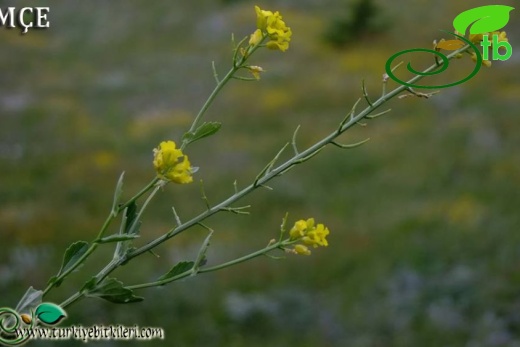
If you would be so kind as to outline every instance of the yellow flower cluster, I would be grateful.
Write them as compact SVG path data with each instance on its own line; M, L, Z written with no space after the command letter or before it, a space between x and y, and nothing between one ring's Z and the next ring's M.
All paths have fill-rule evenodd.
M319 246L329 246L326 238L329 234L329 229L322 224L317 224L316 226L314 219L310 218L311 219L297 221L289 232L290 240L295 241L300 240L304 243L295 245L294 250L295 253L303 255L310 255L311 251L308 249L307 245L312 246L315 248Z
M493 31L495 32L480 34L471 34L469 35L469 39L472 43L477 44L483 41L485 35L487 36L490 42L492 42L492 39L494 35L498 35L498 42L504 42L502 41L508 42L508 39L505 31L499 32L501 31ZM483 60L482 63L484 66L489 67L492 65L491 61L487 60ZM476 53L472 53L471 57L474 62L476 62L477 58Z
M275 12L263 10L256 6L255 9L257 16L257 30L250 36L249 44L253 46L259 44L266 36L271 40L265 44L267 48L284 52L288 49L292 33L290 28L286 26L285 22L282 19L282 17L278 11Z
M153 163L158 175L161 179L181 184L190 183L193 181L192 175L192 168L187 155L184 155L181 150L176 148L175 142L171 141L162 141L158 148L154 149L154 158ZM179 158L183 158L182 162Z
M491 61L487 60L484 60L483 58L482 63L483 65L487 67L490 67L492 65ZM477 62L477 57L476 53L471 53L471 59L475 62Z
M493 31L495 32L480 34L471 34L469 35L469 39L472 43L476 44L482 42L483 40L484 35L487 35L489 40L492 41L492 37L495 35L498 35L498 42L504 42L502 41L508 42L508 40L507 35L505 31L499 32L501 31Z

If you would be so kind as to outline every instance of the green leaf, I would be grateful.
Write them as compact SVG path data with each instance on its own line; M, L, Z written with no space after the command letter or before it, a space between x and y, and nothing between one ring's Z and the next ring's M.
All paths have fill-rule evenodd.
M131 240L139 235L139 230L141 222L136 220L137 216L137 206L135 202L132 202L125 208L121 223L121 224L118 236L126 235L124 236L130 236L131 238L127 240L118 242L113 256L114 259L119 259L125 255L132 246Z
M66 315L65 311L58 305L51 303L42 303L36 308L35 315L40 321L48 325L55 325L61 321Z
M463 12L456 17L453 22L454 28L464 36L467 28L472 24L473 24L470 29L470 34L478 34L495 31L503 28L509 22L509 12L515 8L503 5L488 5L486 6L477 7Z
M196 260L193 266L193 274L195 274L198 272L199 268L205 264L207 260L206 257L206 253L208 249L210 244L210 240L213 234L213 231L210 231L210 232L204 241L200 249Z
M186 145L201 139L212 135L216 133L221 127L221 122L206 122L201 125L193 132L187 132L183 135L182 140Z
M157 279L160 281L172 278L189 270L193 268L194 264L194 262L190 261L184 261L176 264L169 272L162 276Z
M136 219L138 214L137 211L137 205L135 202L131 202L133 203L129 204L125 211L125 216L126 220L125 223L124 234L137 234L139 233L139 229L141 222L137 220Z
M117 216L117 214L119 210L119 204L120 198L122 194L123 180L125 172L122 172L117 183L114 194L112 209L111 209L113 217Z
M87 293L86 296L91 297L95 297L103 299L109 301L113 303L121 303L121 304L137 302L144 300L144 298L140 297L134 295L132 290L124 287L122 282L119 281L114 278L108 278Z
M82 241L77 241L67 248L64 255L61 267L57 275L53 277L49 280L49 284L55 283L56 287L60 286L63 280L57 280L60 276L71 268L76 262L76 261L86 253L89 247L88 242Z
M132 240L139 237L139 235L131 234L122 234L124 235L118 234L112 234L114 235L107 236L100 239L96 240L96 243L108 243L121 241L125 241Z
M97 277L95 276L94 275L91 279L84 283L84 284L80 290L80 292L88 291L92 290L95 286L96 285Z

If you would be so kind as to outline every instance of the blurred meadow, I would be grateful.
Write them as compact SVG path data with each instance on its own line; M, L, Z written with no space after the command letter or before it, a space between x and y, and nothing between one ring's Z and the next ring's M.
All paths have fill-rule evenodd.
M390 101L391 113L347 132L340 140L353 143L369 137L371 141L351 151L329 146L316 157L273 182L274 191L258 190L240 202L252 205L250 216L219 214L206 223L216 230L208 256L208 264L217 264L262 247L277 234L282 217L289 212L289 223L311 216L330 227L329 248L315 249L310 257L288 255L282 260L260 258L222 271L202 275L164 287L138 291L145 302L121 306L88 298L66 309L69 317L60 326L92 324L164 327L166 340L153 342L159 346L468 346L520 346L520 145L518 107L520 95L520 23L518 10L513 11L506 29L514 53L507 62L498 61L461 86L444 89L430 99L410 97ZM299 124L299 146L305 148L332 131L360 96L362 78L374 100L380 93L385 61L399 50L431 47L433 39L449 38L438 29L451 30L454 16L467 9L491 3L483 1L375 1L363 24L352 25L354 1L336 0L104 1L0 1L1 7L50 6L50 30L31 30L23 37L18 29L0 30L0 306L14 307L29 285L42 290L48 278L58 271L64 250L73 240L92 240L110 211L114 186L121 172L125 171L124 197L129 197L153 177L152 149L165 139L179 140L214 86L211 61L223 75L231 65L231 33L239 39L255 31L255 6L280 11L294 35L287 53L262 50L250 62L267 70L258 82L231 81L206 115L208 120L223 122L220 133L190 146L187 151L193 165L201 167L194 180L203 180L209 202L216 204L233 193L233 182L244 188L287 141ZM157 256L144 255L114 273L126 284L154 280L177 262L194 258L207 231L194 227L156 249ZM185 221L205 210L198 184L167 186L146 212L138 244L143 244L173 227L172 205ZM61 303L111 258L112 248L108 245L46 298ZM434 81L450 81L474 67L472 60L465 56ZM101 346L139 346L137 341L103 341ZM427 55L416 55L412 61L425 67L434 61ZM36 341L34 347L55 344Z

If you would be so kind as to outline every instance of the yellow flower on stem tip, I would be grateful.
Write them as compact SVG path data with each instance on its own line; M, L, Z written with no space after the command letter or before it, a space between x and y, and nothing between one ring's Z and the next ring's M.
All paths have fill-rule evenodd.
M303 237L307 228L307 222L303 220L298 220L290 231L290 238L291 240L295 240Z
M469 35L469 39L472 43L476 44L482 42L485 35L489 38L487 39L492 42L492 39L494 35L498 35L498 42L508 41L507 35L505 31L495 31L490 33L472 34Z
M494 35L498 35L498 42L504 42L502 41L508 42L508 40L507 35L505 31L499 32L501 31L495 31L489 34L489 39L492 40L492 38Z
M483 34L471 34L469 35L469 39L472 43L476 44L481 42L482 40L483 42Z
M297 241L301 240L304 244L299 244L294 247L294 251L298 254L302 254L309 255L310 253L306 245L311 245L315 248L319 246L328 246L328 242L326 239L330 232L323 224L315 224L314 218L310 218L306 220L301 220L297 221L291 229L289 233L290 239L292 241Z
M303 238L303 242L306 244L314 246L315 248L319 246L328 246L328 243L326 239L326 235L327 237L329 233L328 227L327 229L323 224L319 224L314 228L313 228L309 231L306 234Z
M254 7L257 15L257 31L251 35L250 41L250 45L259 42L260 34L262 34L261 39L265 33L271 39L266 45L267 48L277 50L284 51L288 49L292 34L291 28L287 27L279 12L266 11L261 9L257 6ZM257 33L259 29L261 33Z
M161 179L181 184L190 183L193 181L192 174L193 170L189 161L188 156L183 154L181 150L176 148L175 142L171 141L162 141L158 148L154 149L154 158L153 163L158 175Z
M260 6L255 6L255 10L257 15L257 28L261 30L262 31L266 31L268 19L269 18L273 16L273 12L271 11L262 10L258 7Z

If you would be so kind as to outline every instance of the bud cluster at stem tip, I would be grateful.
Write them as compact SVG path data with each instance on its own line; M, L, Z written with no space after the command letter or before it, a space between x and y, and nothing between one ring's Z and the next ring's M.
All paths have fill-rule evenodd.
M282 17L278 11L275 12L263 10L256 6L255 9L257 16L257 29L250 37L249 44L252 46L258 45L266 36L271 40L266 43L267 48L284 52L288 49L292 34L291 30L282 19Z
M330 234L329 229L322 224L315 224L313 217L306 220L300 220L296 222L289 232L290 240L293 241L300 241L303 243L295 245L294 249L288 251L303 255L309 255L312 253L307 246L312 246L315 248L319 246L328 246L328 242L325 238Z

